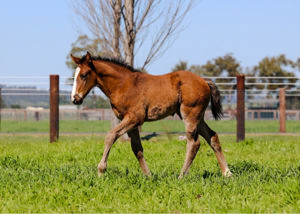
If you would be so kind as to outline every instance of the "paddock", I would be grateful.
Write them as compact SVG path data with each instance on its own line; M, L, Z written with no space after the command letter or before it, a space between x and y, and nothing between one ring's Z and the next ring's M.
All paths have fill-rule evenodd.
M299 136L263 135L265 136L246 135L247 140L236 144L236 135L220 135L224 152L234 176L230 178L223 178L213 153L209 147L201 140L202 144L189 174L181 180L178 180L179 170L184 158L185 141L180 141L177 135L160 135L142 141L152 174L151 178L144 177L131 151L129 143L118 141L112 149L109 165L110 170L104 177L98 178L96 164L104 146L104 135L60 135L59 143L49 144L48 135L0 135L0 163L1 195L0 212L71 212L140 212L181 212L185 213L196 212L284 212L295 213L299 212L299 180L300 164L299 160L300 144Z
M245 109L245 140L237 142L236 100L232 97L231 102L224 101L225 119L220 121L210 121L209 110L206 116L207 122L219 132L223 150L230 169L235 175L230 178L223 178L216 159L208 145L201 139L200 149L188 175L181 180L178 180L181 165L185 157L184 153L186 142L182 137L185 128L179 118L169 117L162 121L146 123L142 126L142 142L152 176L148 178L143 176L130 147L129 142L120 140L113 146L109 164L110 169L104 177L98 178L96 164L104 148L104 136L110 128L110 109L87 109L59 110L59 138L57 143L49 144L49 109L11 109L7 108L1 109L0 162L1 195L0 212L100 212L168 212L184 213L191 212L283 212L298 213L300 208L299 188L300 166L299 157L300 149L298 109L286 109L286 132L280 132L279 109L263 109L256 104L256 109ZM227 98L236 96L235 92L223 89L222 94ZM9 90L2 89L2 96L18 96L9 94ZM267 114L262 112L274 112L272 117L264 118ZM69 97L69 93L61 93L60 98ZM249 93L246 89L246 107ZM287 98L293 93L286 90ZM50 96L48 95L22 95L25 96ZM277 98L276 105L280 103Z

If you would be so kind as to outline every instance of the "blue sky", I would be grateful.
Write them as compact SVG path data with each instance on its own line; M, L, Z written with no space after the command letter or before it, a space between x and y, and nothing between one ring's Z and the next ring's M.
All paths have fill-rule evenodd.
M189 24L165 54L147 68L150 74L162 74L170 72L172 67L182 59L190 64L203 64L208 60L231 52L243 67L256 65L261 59L267 56L276 56L283 53L290 59L295 60L300 57L300 12L300 0L202 0L196 6L186 20ZM11 0L1 1L0 14L0 24L1 28L0 41L0 61L1 65L0 78L0 84L3 76L47 76L51 74L59 74L64 77L70 76L71 72L65 65L66 56L69 52L71 45L79 35L74 23L74 15L69 6L70 0ZM140 57L137 57L136 66L141 65Z

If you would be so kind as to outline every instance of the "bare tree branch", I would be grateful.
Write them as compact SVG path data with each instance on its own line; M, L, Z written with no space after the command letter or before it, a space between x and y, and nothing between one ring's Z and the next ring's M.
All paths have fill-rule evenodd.
M71 0L74 12L86 25L88 29L101 43L101 47L106 54L111 54L116 57L123 57L127 63L133 65L134 60L134 56L139 50L143 50L146 55L142 68L148 65L164 53L180 31L180 28L184 19L194 4L196 0L111 0Z
M139 19L141 20L136 19L136 26L135 33L139 32L144 23L144 22L147 17L147 16L151 10L152 6L154 2L154 0L149 0L146 8L144 12L141 15L143 16Z
M179 26L180 26L183 20L186 15L190 10L195 1L190 1L188 5L184 8L184 6L182 2L182 0L179 0L177 5L174 8L174 5L170 4L166 14L165 15L165 19L163 23L159 29L162 29L157 32L157 33L155 38L152 43L152 45L149 50L148 55L146 58L142 67L143 68L152 61L156 58L160 56L167 50L169 46L166 42L171 40L173 38L172 37L176 36L179 30ZM182 14L180 12L183 10Z

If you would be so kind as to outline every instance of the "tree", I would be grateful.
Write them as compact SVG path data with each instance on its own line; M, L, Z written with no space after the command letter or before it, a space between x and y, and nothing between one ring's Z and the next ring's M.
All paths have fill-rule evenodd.
M254 67L254 72L256 76L263 77L295 77L296 70L300 68L297 66L297 62L293 62L292 60L287 59L285 55L283 54L276 57L266 57L259 62L257 66ZM271 83L271 84L266 87L268 90L276 89L279 87L284 87L284 83L296 83L297 79L290 78L292 79L277 79L273 78L275 79L260 79L261 84L262 83ZM272 85L272 83L278 83L276 84L278 85ZM291 88L291 86L287 86L287 88ZM281 86L280 83L283 83Z
M99 43L102 52L111 54L116 57L124 59L129 65L134 66L134 57L138 50L143 49L143 53L147 53L142 67L143 68L165 51L171 43L174 38L178 35L183 20L194 4L196 0L190 0L186 1L180 0L168 0L164 1L156 0L149 0L145 1L139 0L73 0L73 8L76 15L78 14L80 19L86 26Z
M74 55L78 55L80 56L84 55L88 51L93 54L96 55L100 55L104 54L101 49L99 42L97 39L92 39L90 38L86 35L80 35L82 36L78 36L77 40L73 43L71 44L71 48L70 52ZM69 53L66 58L67 58L66 64L68 68L69 68L73 71L76 69L77 65L77 64L72 61ZM109 54L107 53L105 53L105 54Z
M188 63L185 61L180 61L179 63L174 66L174 68L172 68L172 72L174 72L182 70L188 70L189 68L188 67Z
M200 66L191 66L191 71L200 75L201 76L214 76L218 77L220 76L227 77L231 77L235 76L240 73L241 73L241 67L239 63L232 55L233 54L227 54L223 56L215 58L211 61L207 61L206 65Z
M296 64L296 65L299 71L300 69L300 58L298 58Z

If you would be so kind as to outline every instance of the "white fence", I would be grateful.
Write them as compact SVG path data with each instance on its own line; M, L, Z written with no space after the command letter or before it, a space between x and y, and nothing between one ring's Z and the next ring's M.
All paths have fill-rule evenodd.
M245 104L245 114L246 120L278 120L279 115L278 108L278 95L279 87L286 87L286 119L291 120L300 120L300 78L276 77L269 78L263 77L246 77ZM0 87L2 88L1 94L3 103L8 105L1 110L1 120L17 120L21 121L32 120L49 120L49 77L1 77ZM225 116L225 120L236 120L236 77L208 77L216 82L221 92L223 99L223 105ZM60 109L60 120L109 120L113 112L109 109L100 109L93 105L87 109L76 109L76 106L71 109ZM66 85L68 77L60 77L60 102L64 105L71 105L70 100L71 87ZM104 96L97 88L94 94L89 95L91 102L99 96ZM42 107L45 109L26 110L33 102L35 107ZM212 119L209 109L205 116L207 120ZM15 108L21 107L21 109L11 109L13 103ZM178 117L169 117L166 119L178 119ZM273 89L267 89L272 85ZM289 82L290 78L295 81Z

